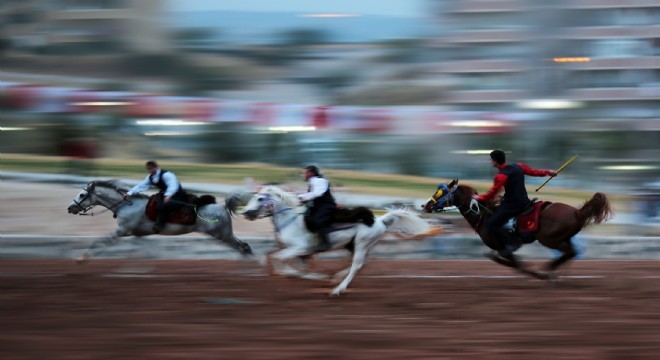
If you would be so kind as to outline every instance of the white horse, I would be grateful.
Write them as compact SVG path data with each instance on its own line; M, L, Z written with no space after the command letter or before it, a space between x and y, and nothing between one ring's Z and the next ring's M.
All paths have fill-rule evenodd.
M275 274L315 279L322 279L324 275L306 273L285 264L286 260L307 256L313 254L313 242L315 235L306 228L303 215L305 208L301 206L297 196L275 186L265 186L252 197L241 213L250 220L271 216L275 230L282 248L269 254L267 259ZM345 276L342 282L331 291L330 295L337 296L343 292L364 264L369 251L388 232L411 236L418 236L424 234L428 234L431 228L427 222L412 212L402 209L390 210L384 215L376 218L374 223L370 226L363 223L356 223L348 224L329 234L328 238L332 245L332 250L346 248L353 253L351 266L333 275L336 281Z
M136 194L125 200L123 196L131 187L116 180L97 180L89 183L73 200L67 211L72 214L85 214L95 205L101 206L112 212L117 220L117 227L109 236L94 241L81 257L77 259L80 263L88 261L99 248L116 243L120 237L133 236L141 237L153 234L152 226L155 224L145 215L145 211L149 197L143 194ZM234 236L232 229L231 216L240 202L239 195L233 194L226 198L224 205L213 203L201 206L195 210L199 219L192 225L168 223L160 233L162 235L177 235L195 232L200 232L208 234L238 251L245 256L253 256L251 247Z

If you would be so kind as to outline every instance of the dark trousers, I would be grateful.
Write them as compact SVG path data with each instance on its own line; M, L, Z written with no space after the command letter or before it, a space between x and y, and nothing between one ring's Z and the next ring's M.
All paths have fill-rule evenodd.
M332 204L319 204L319 205L312 207L309 211L306 218L307 224L311 231L318 233L321 241L326 242L328 241L327 236L330 226L332 222L333 213L336 209L336 205Z
M183 191L179 191L173 195L169 202L165 203L163 201L164 199L163 194L159 194L160 198L160 203L158 207L158 214L156 223L161 227L165 225L169 216L183 207L187 199L186 193Z
M502 249L511 238L508 232L503 227L509 220L520 213L524 207L524 205L520 206L512 205L504 203L499 206L494 212L492 216L487 219L484 223L484 225L489 235L494 238L496 250Z

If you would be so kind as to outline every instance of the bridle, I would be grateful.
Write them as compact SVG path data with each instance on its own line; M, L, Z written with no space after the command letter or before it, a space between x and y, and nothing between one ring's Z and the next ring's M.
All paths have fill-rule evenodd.
M455 203L455 193L459 186L452 187L454 188L450 191L447 186L442 186L437 190L443 190L440 200L435 200L437 193L430 199L434 201L434 208L437 202L440 201L438 206L454 206L464 215L467 220L469 217L473 219L473 226L477 232L481 226L481 224L484 220L486 213L493 213L490 209L472 198L469 203L464 203L459 205ZM446 191L446 194L443 192Z
M83 189L86 193L80 201L75 200L74 198L73 202L78 208L79 212L77 213L82 216L87 215L92 215L93 217L94 213L87 214L96 204L91 204L91 200L89 206L82 205L91 195L94 191L96 185L94 182L90 182L85 189ZM101 214L108 211L112 211L114 219L118 217L114 209L125 201L132 205L132 202L123 198L124 194L120 191L116 190L122 197L119 201L111 205L105 204L98 199L99 205L104 206L106 209L98 213Z
M258 214L262 213L262 209L266 208L270 210L270 214L265 215L271 217L271 219L275 228L276 232L281 232L281 230L293 223L298 216L293 216L288 219L282 224L278 225L275 220L276 216L293 210L293 207L286 207L273 211L275 207L275 201L272 194L267 193L260 194L263 198L259 198L259 205L258 209L254 210Z

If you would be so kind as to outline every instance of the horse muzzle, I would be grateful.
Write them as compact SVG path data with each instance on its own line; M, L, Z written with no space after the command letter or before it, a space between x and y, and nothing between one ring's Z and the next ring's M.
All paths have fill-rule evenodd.
M255 220L258 218L259 212L258 210L247 210L241 213L247 219L253 221L251 220Z
M67 209L68 213L73 214L78 214L80 210L79 206L75 205L70 205Z

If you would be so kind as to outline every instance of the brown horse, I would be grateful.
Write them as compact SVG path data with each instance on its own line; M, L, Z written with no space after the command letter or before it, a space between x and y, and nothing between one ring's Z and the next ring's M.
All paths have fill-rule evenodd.
M536 240L545 247L560 251L562 255L548 264L546 269L548 273L544 274L535 272L528 269L510 252L501 252L497 255L493 254L488 255L491 259L501 264L514 268L527 274L542 279L549 279L557 268L564 263L578 255L570 239L590 223L600 223L609 219L612 213L609 202L605 194L597 192L578 209L566 204L556 202L550 203L541 209L538 221L538 227L535 232L527 233L521 238L521 242L530 243ZM450 184L440 184L435 193L423 208L427 212L436 212L450 206L456 206L466 220L489 248L497 250L497 239L492 238L481 226L492 213L495 203L482 204L473 199L473 195L477 194L475 189L466 185L458 185L458 179L454 179Z

